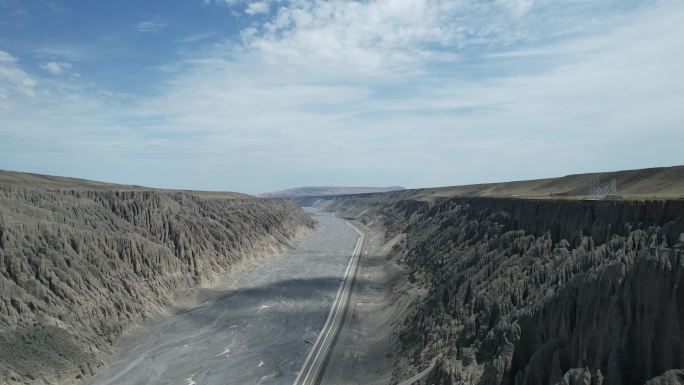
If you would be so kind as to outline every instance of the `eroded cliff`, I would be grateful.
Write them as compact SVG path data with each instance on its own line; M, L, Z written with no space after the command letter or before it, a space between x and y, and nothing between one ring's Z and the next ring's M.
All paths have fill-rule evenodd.
M224 199L212 196L204 197L185 192L92 190L86 189L60 190L11 186L0 189L0 383L70 383L89 375L103 365L103 354L126 329L150 314L164 309L188 289L210 283L217 277L235 270L254 260L281 252L313 224L307 215L292 201L261 199Z
M684 368L684 289L679 284L684 271L681 237L684 232L684 201L607 201L537 200L506 198L453 198L434 200L403 199L400 195L376 194L308 201L371 224L380 221L390 232L405 233L404 241L394 249L395 256L404 267L408 281L425 293L413 306L396 330L400 348L395 359L394 382L398 383L428 368L418 383L437 384L640 384L659 375L654 381L668 381L676 376L667 370Z

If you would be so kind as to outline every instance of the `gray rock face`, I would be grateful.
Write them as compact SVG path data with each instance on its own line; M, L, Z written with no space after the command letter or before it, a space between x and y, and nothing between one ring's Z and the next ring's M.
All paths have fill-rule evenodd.
M427 293L406 316L398 330L401 349L395 365L394 381L399 382L423 370L435 359L440 359L426 382L432 384L509 384L513 385L578 384L596 385L640 384L671 369L684 368L684 287L679 283L684 275L683 246L679 241L684 229L684 201L539 201L519 199L460 198L437 200L381 200L376 196L364 201L363 197L337 198L326 201L327 207L344 215L360 215L365 222L381 221L390 231L406 233L405 241L394 250L405 267L408 278Z
M294 202L288 200L203 198L189 193L155 191L53 190L14 187L0 188L0 382L41 384L72 383L77 379L93 374L102 364L102 353L109 351L113 342L129 327L150 314L164 309L188 289L209 283L219 275L234 271L250 261L280 252L292 244L298 233L312 226L312 222Z
M675 370L670 370L666 372L662 375L654 378L646 382L645 385L679 385L684 384L684 370L680 369Z
M602 385L602 377L600 371L596 372L593 376L587 368L574 368L567 371L563 377L555 385Z

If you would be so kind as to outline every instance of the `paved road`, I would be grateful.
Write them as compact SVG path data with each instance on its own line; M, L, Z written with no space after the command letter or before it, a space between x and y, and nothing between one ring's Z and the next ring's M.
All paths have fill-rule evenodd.
M365 235L354 226L349 224L360 236L350 259L349 264L345 273L343 282L335 299L326 322L307 358L293 385L316 385L320 384L333 351L341 329L348 311L350 299L358 268L360 255L364 244Z
M142 325L131 334L123 338L112 363L98 376L86 383L101 385L124 384L232 385L275 384L292 385L329 315L331 306L349 267L350 258L360 235L344 222L328 214L313 211L313 215L319 223L315 232L303 240L296 250L233 278L231 283L220 289L204 289L203 297L212 299L209 303L186 312Z

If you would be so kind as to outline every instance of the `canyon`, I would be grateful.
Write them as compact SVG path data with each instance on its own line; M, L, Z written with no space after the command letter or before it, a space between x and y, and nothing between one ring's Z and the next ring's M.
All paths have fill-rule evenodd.
M299 198L300 204L316 206L384 232L383 241L393 243L383 263L402 270L403 282L390 285L378 298L389 302L387 306L408 309L386 326L395 328L384 344L392 348L389 384L609 384L673 383L680 376L668 370L684 368L684 315L684 291L679 283L684 271L684 200L615 200L541 199L478 196L427 197L420 190L394 193Z
M514 182L356 194L301 196L291 199L250 197L246 194L157 189L10 172L0 172L0 380L9 384L121 383L124 374L135 383L164 383L167 379L218 383L290 384L321 329L357 236L341 219L349 221L366 236L346 313L320 378L322 384L409 385L549 385L683 384L684 352L684 260L684 168L680 166ZM617 180L621 196L587 197L587 186L596 178Z

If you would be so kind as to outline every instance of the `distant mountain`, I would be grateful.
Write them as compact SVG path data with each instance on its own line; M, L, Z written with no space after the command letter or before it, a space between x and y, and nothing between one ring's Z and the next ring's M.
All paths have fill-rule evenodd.
M314 187L299 187L280 191L261 194L262 197L296 197L319 196L346 195L351 194L372 193L385 192L399 190L405 190L405 188L400 186L380 187L349 187L327 186L318 186Z

